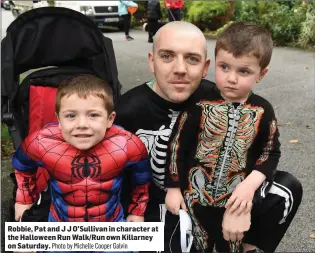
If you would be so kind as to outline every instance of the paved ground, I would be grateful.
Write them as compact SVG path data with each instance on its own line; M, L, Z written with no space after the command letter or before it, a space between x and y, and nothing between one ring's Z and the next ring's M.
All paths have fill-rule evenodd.
M314 100L315 72L315 53L288 48L275 48L270 66L269 72L262 82L254 90L270 101L274 106L280 126L282 149L282 156L279 169L288 171L294 175L301 181L304 188L304 194L301 206L291 226L277 250L283 252L315 252L315 239L308 238L310 234L315 234L315 165L315 140L314 136L315 122L314 110L315 106ZM131 35L136 39L130 42L125 41L124 36L121 32L108 32L104 34L113 40L119 73L119 78L123 86L123 92L154 77L148 71L147 55L152 45L147 43L147 34L141 31L132 31ZM2 222L5 221L10 186L8 176L8 167L2 164L2 217ZM10 13L2 10L2 37L5 33L4 29L13 19ZM215 41L209 40L207 44L212 61ZM212 64L207 77L210 81L214 79L214 69ZM297 139L299 143L291 144L292 139Z

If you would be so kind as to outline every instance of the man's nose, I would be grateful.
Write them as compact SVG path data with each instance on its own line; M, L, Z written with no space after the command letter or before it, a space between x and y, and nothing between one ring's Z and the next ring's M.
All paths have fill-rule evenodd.
M228 74L228 82L233 84L237 83L237 78L238 80L237 76L237 73L234 72L236 71L230 71Z
M183 74L187 73L187 70L185 61L183 57L178 57L176 61L173 63L175 63L174 66L174 70L175 74Z

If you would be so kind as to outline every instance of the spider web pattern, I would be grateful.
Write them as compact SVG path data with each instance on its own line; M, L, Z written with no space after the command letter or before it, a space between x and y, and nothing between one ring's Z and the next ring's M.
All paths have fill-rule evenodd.
M17 202L22 204L33 203L39 197L36 185L36 170L38 166L45 167L50 176L52 204L50 210L54 221L89 221L93 222L100 221L120 221L123 217L123 211L120 204L120 194L122 179L122 171L126 166L132 170L134 181L134 186L132 192L132 202L128 209L130 214L143 216L148 200L148 190L150 178L150 170L148 156L145 146L138 137L116 126L110 128L101 142L89 150L81 151L66 143L57 124L53 124L45 127L41 130L28 136L22 145L22 149L18 150L13 158L13 165L16 169L16 176L18 183Z

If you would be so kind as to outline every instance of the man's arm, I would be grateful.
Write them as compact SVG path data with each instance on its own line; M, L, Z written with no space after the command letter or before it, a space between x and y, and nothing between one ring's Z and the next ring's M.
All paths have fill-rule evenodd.
M136 135L130 134L130 138L127 143L126 149L129 163L126 166L131 170L132 188L132 195L131 202L128 208L128 214L138 216L143 216L149 199L149 187L151 180L151 171L148 154L145 146L142 142Z

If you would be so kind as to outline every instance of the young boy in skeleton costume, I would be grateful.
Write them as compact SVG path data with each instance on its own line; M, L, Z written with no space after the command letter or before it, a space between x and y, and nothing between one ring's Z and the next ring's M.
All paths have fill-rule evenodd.
M176 214L184 201L194 224L195 246L200 251L212 252L214 244L218 252L238 252L242 246L244 252L260 252L260 249L270 252L274 252L290 223L299 205L300 191L295 196L288 194L283 205L283 196L280 192L288 189L275 182L276 170L281 153L276 119L272 106L268 101L252 92L253 86L261 80L267 72L272 53L273 42L268 31L261 26L239 22L231 25L223 31L216 42L215 55L215 71L216 85L211 92L204 93L197 102L188 109L180 114L170 139L169 152L166 165L167 170L165 186L168 190L165 201L166 206L169 211Z

